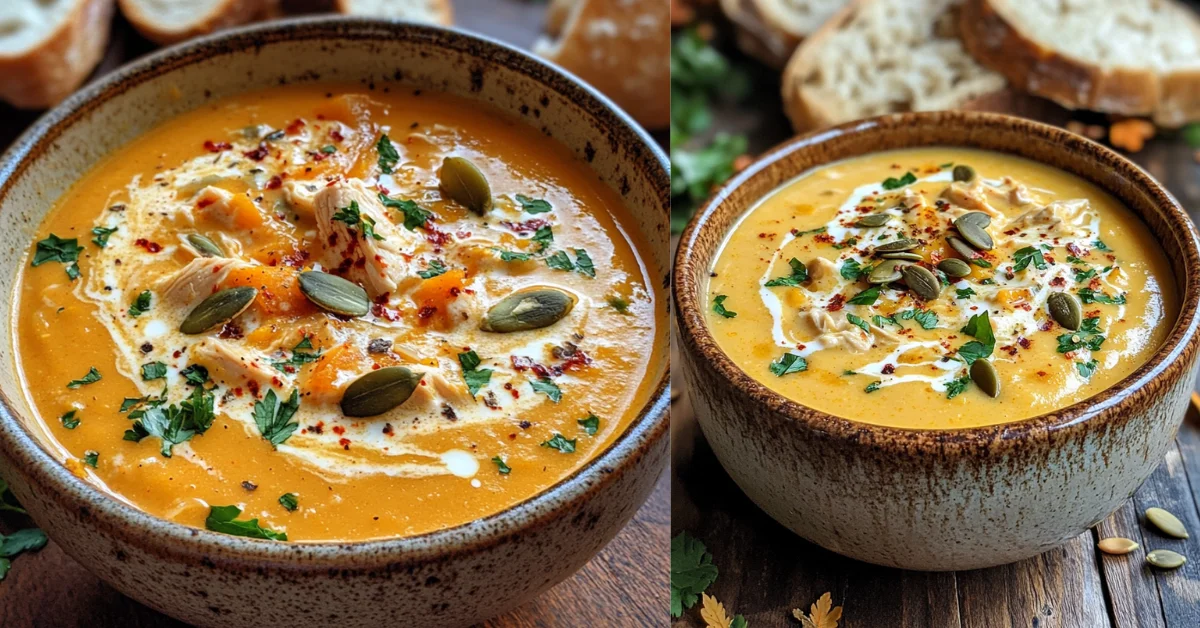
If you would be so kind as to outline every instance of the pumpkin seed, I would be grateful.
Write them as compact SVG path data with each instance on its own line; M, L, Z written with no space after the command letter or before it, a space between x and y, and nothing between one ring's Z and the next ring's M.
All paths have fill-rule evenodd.
M977 359L973 363L970 369L969 373L972 380L983 392L993 398L999 397L1001 385L998 373L993 365L989 360L983 359Z
M912 239L901 239L881 244L875 247L874 252L876 254L907 251L919 247L919 241Z
M1130 553L1138 548L1139 544L1129 539L1120 537L1110 537L1101 540L1098 544L1098 548L1105 553L1112 555L1122 555Z
M1171 550L1157 549L1147 553L1147 562L1156 567L1164 569L1172 569L1180 567L1186 563L1185 557Z
M960 278L968 276L972 270L968 263L958 259L952 258L947 258L938 263L937 267L948 276L954 278Z
M973 211L962 215L957 220L974 223L983 229L989 226L991 221L991 216L985 212Z
M868 283L875 284L885 284L894 281L898 281L902 276L898 267L902 265L898 260L885 261L874 267L868 276Z
M370 309L370 301L365 290L356 284L337 276L318 271L307 271L301 273L299 277L300 290L308 299L322 309L345 316L365 316Z
M880 227L887 223L892 218L887 214L877 213L864 216L860 218L856 221L855 226L859 227L870 228Z
M949 236L946 239L951 248L966 260L975 259L979 253L964 241L954 236Z
M978 250L990 250L994 247L994 243L990 235L985 229L974 222L967 220L963 220L961 217L953 222L962 239Z
M227 323L240 314L253 302L257 295L257 290L252 287L238 287L219 291L211 295L199 303L188 315L180 326L180 331L186 334L198 334L203 333L217 326Z
M879 256L883 259L890 259L910 261L922 261L923 257L919 254L908 251L900 252L885 253Z
M559 289L546 287L520 290L502 299L489 309L483 321L481 328L485 331L504 333L544 328L557 322L566 316L574 307L576 299L573 295Z
M952 173L953 180L956 181L967 182L973 180L975 176L975 172L972 167L965 165L958 165L953 168Z
M941 283L934 274L924 267L910 264L899 268L902 276L909 289L925 300L932 300L937 298L941 290Z
M225 257L224 251L213 240L202 234L195 233L187 235L187 239L189 243L203 257Z
M1053 292L1047 299L1048 309L1053 319L1064 328L1074 331L1080 328L1082 321L1082 304L1076 295L1064 292Z
M1185 539L1189 538L1189 534L1181 521L1171 513L1161 508L1153 507L1148 509L1145 513L1146 518L1157 528L1166 535L1181 539Z
M420 383L423 376L423 372L415 372L403 366L393 366L375 370L360 377L347 386L340 403L343 414L350 417L367 417L380 415L402 404L409 399Z
M484 175L472 162L460 157L446 157L443 162L439 175L441 189L448 197L464 206L475 214L482 216L492 208L493 202L490 186Z

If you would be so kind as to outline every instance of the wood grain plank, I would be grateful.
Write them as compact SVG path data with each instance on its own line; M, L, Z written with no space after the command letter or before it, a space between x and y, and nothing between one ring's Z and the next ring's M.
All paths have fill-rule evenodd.
M1115 556L1099 553L1103 579L1114 628L1166 628L1154 575L1145 566L1146 540L1139 522L1135 502L1130 499L1095 528L1093 537L1096 542L1103 538L1114 537L1128 538L1139 543L1140 547L1129 555Z
M1168 452L1163 463L1133 496L1140 519L1147 508L1155 506L1163 508L1175 514L1192 533L1191 538L1185 540L1173 539L1159 533L1142 520L1144 544L1146 551L1160 548L1173 550L1191 558L1182 568L1169 571L1158 570L1143 563L1143 569L1151 573L1157 585L1166 628L1194 628L1200 625L1200 516L1182 459L1180 447L1173 447Z

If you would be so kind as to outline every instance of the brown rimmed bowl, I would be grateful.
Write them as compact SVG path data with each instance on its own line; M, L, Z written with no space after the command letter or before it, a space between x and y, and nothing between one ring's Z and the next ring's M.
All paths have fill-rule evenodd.
M158 519L115 499L69 472L37 435L39 429L17 373L11 340L0 344L0 470L35 521L72 557L124 594L174 617L200 626L380 626L397 624L448 627L471 624L511 609L576 572L622 528L649 495L667 460L668 393L666 358L646 375L656 385L634 421L610 446L562 482L499 513L452 528L412 537L353 543L280 543L223 535ZM35 123L0 159L0 242L8 253L0 263L0 318L11 321L18 272L45 213L76 178L116 148L174 116L226 96L282 82L333 81L355 83L371 89L397 85L453 93L506 111L567 147L623 198L649 248L641 254L651 270L656 301L666 308L666 290L658 280L668 267L669 176L666 158L647 134L606 98L568 74L527 53L489 39L446 28L349 18L320 18L271 23L215 35L158 53L117 71L81 91ZM40 359L70 359L66 356L24 356Z
M962 112L933 112L892 115L851 123L795 139L765 154L720 189L694 217L683 234L675 257L673 294L682 367L698 421L717 458L740 488L767 514L802 537L840 554L879 565L920 570L963 570L998 565L1030 557L1064 543L1100 521L1126 500L1160 463L1183 418L1197 372L1197 326L1200 319L1200 259L1195 228L1175 199L1139 167L1109 149L1058 128L1011 116ZM874 152L922 146L970 147L1015 155L1078 175L1114 195L1147 224L1173 266L1181 310L1164 344L1132 374L1100 394L1055 412L1009 424L957 430L913 430L876 426L839 418L792 402L752 379L719 349L704 321L708 276L718 250L737 219L780 185L802 173L833 162Z

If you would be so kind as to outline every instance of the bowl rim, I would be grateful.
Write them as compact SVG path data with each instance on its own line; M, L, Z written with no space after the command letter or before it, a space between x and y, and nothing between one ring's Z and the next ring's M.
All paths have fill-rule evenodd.
M53 486L54 498L87 519L90 525L161 557L200 554L217 564L296 571L356 570L424 564L488 549L536 528L584 500L593 492L619 479L668 433L670 367L668 363L636 416L612 442L568 476L541 491L498 512L456 526L410 536L352 541L294 541L285 543L229 535L189 526L152 515L74 475L25 428L7 395L0 394L0 447L35 484ZM0 156L0 202L37 154L95 106L121 95L126 89L220 54L249 54L271 44L311 40L348 41L404 39L496 63L536 81L552 93L563 94L608 125L615 138L627 140L645 168L657 178L664 209L669 201L669 160L652 136L606 96L570 72L525 50L486 35L453 27L398 20L336 15L280 19L224 30L171 46L134 60L93 81L38 118Z
M1184 357L1193 358L1197 351L1200 316L1200 288L1195 280L1200 269L1200 242L1196 228L1173 195L1136 164L1107 147L1054 126L1012 115L969 111L936 111L891 114L847 123L798 136L767 151L713 193L691 219L680 238L674 261L672 296L685 362L692 351L704 359L704 368L712 370L749 401L822 437L853 442L865 447L898 454L918 454L940 460L962 456L998 455L1032 441L1048 441L1069 431L1099 429L1118 418L1132 416L1139 402L1136 392L1159 379L1171 376L1171 366ZM954 126L963 131L1021 132L1038 139L1050 140L1065 154L1091 154L1094 159L1115 169L1150 197L1179 237L1186 268L1176 273L1176 281L1182 280L1178 315L1169 334L1155 352L1134 371L1108 388L1066 407L1017 421L979 427L930 429L883 426L842 418L792 401L755 380L720 349L704 321L703 278L710 268L698 268L697 243L714 228L712 217L735 211L725 204L741 186L767 175L788 156L819 149L826 142L854 134L889 132L891 128L933 124ZM1000 149L974 146L964 141L924 144L915 142L878 151L941 146L959 147L1012 154ZM817 160L819 164L785 177L785 181L855 155L840 155ZM1105 183L1072 173L1119 199ZM753 208L761 196L737 211L738 218ZM1060 170L1035 158L1016 155ZM1144 223L1141 213L1129 208ZM721 233L722 243L729 233Z

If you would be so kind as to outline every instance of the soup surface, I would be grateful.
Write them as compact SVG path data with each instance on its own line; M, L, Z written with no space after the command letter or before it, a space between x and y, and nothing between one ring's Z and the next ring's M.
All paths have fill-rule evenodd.
M62 197L40 228L21 281L15 333L26 389L58 451L73 471L143 510L185 524L249 536L297 541L366 539L428 532L487 516L546 489L579 468L625 429L662 371L661 319L627 211L616 194L562 146L515 119L459 98L414 90L324 85L274 88L215 103L168 122L113 154Z
M1075 176L1016 157L983 151L932 148L879 153L837 163L805 174L780 188L751 209L732 231L717 258L708 287L707 321L720 347L751 376L790 399L837 416L873 424L922 429L962 428L1016 421L1070 405L1107 388L1141 365L1162 342L1178 311L1175 287L1168 263L1144 223L1109 195Z

